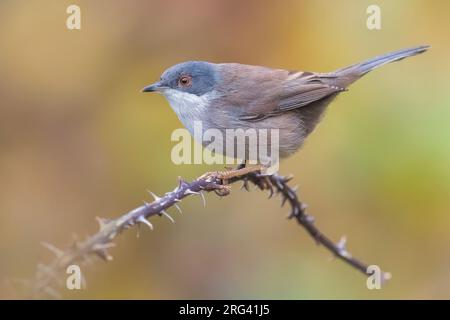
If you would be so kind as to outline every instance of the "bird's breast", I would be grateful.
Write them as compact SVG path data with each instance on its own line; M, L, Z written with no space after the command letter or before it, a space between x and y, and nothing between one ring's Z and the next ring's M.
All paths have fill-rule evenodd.
M164 95L179 119L183 124L190 132L193 136L194 131L194 127L195 123L201 122L203 123L208 121L208 114L207 110L210 102L212 93L208 93L201 96L197 96L197 95L172 89L167 89L164 93Z

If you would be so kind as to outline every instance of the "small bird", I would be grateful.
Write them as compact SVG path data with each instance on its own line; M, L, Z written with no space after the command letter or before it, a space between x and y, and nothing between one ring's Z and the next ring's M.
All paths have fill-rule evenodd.
M345 91L354 82L370 71L383 65L425 52L430 46L419 46L386 54L328 73L293 71L233 63L213 63L201 61L189 61L172 66L163 73L159 81L144 88L142 92L157 92L164 95L182 123L193 134L195 121L201 121L204 130L214 128L223 132L227 129L279 129L279 155L281 159L292 154L300 148L308 135L313 131L328 105L339 94ZM245 148L251 147L246 140ZM205 146L205 141L201 141Z

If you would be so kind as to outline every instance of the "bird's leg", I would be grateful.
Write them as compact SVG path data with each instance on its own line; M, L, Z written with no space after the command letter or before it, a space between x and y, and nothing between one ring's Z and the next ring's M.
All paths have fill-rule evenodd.
M228 179L229 180L233 178L240 177L246 175L250 173L256 172L260 173L263 168L263 166L258 164L259 165L251 166L246 166L245 162L241 164L235 169L217 172L217 176L224 181L225 185Z
M213 176L221 180L223 184L223 189L219 189L214 191L219 195L228 195L230 191L229 183L238 178L243 178L244 185L242 186L247 190L249 190L248 183L249 180L252 181L262 190L268 189L273 194L272 188L269 179L263 175L262 179L255 179L255 177L251 177L252 174L256 174L260 175L265 166L260 164L249 166L247 166L245 161L235 168L237 169L228 169L224 171L219 171L206 173L205 175L209 176Z

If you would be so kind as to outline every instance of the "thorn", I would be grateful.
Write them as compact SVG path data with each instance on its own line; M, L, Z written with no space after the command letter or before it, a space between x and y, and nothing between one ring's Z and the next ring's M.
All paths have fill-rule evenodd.
M344 257L348 257L347 258L351 257L350 253L346 250L346 244L347 240L345 236L342 236L338 243L337 242L336 246L339 252L339 256L340 255Z
M199 192L200 195L202 199L203 205L203 207L206 207L206 200L204 195L203 192Z
M346 244L347 240L346 236L342 236L338 243L336 244L338 245L336 245L339 250L341 250L345 251Z
M185 181L179 176L178 179L179 183L178 188L178 190L182 188L186 185L187 185L187 182Z
M115 244L111 242L112 243L99 244L95 244L92 248L93 251L100 257L104 260L106 261L110 261L114 259L113 258L107 251L107 249L112 247L116 245Z
M102 243L96 244L93 246L93 250L104 250L112 248L116 246L117 245L113 242L109 242L105 243Z
M289 175L283 178L283 182L286 183L287 183L292 180L294 176L291 174L289 174Z
M175 223L175 221L166 211L162 210L161 213L163 215L169 219L172 223Z
M94 218L97 220L97 221L99 225L100 229L100 231L103 230L107 223L108 224L110 221L110 219L102 218L97 216L97 217Z
M57 272L47 265L43 264L44 263L39 263L37 266L37 274L38 276L43 274L48 277L52 279L57 283L61 285L62 283L62 279L58 276Z
M48 266L42 263L39 263L37 266L37 268L38 272L43 273L55 279L56 279L56 276L54 271Z
M147 191L154 199L154 201L159 201L161 198L152 192L153 191L148 190Z
M274 180L276 185L279 190L284 190L285 188L284 184L280 182L280 180L275 177L274 177L275 179Z
M108 253L106 250L96 250L95 253L101 258L106 261L112 261L113 259L114 258L110 255Z
M64 252L53 245L49 243L45 242L41 242L41 245L48 249L50 251L57 257L61 257L64 253Z
M71 249L73 250L77 250L79 249L81 244L80 243L78 240L74 240L72 244L71 245Z
M154 229L153 225L143 216L140 216L137 220L137 221L146 225L152 230Z
M300 216L299 215L299 210L297 206L293 206L288 216L287 217L288 219L292 219L292 218Z
M283 207L286 202L288 198L285 194L282 194L281 207Z
M193 191L189 189L186 189L184 193L187 194L198 195L199 193L200 192Z
M133 224L133 222L131 221L129 222L124 224L123 227L125 229L130 229Z
M174 207L178 210L181 215L182 213L182 211L179 205L175 203L174 202Z

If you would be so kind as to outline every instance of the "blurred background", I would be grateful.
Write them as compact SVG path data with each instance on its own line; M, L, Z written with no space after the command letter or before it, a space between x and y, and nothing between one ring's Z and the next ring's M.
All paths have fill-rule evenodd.
M44 240L63 248L70 243L73 233L82 239L98 230L94 217L116 217L148 200L147 188L160 195L174 187L178 175L190 180L203 172L221 168L204 165L174 165L170 159L172 131L182 125L161 95L141 94L140 88L158 79L163 69L185 60L208 60L214 62L236 62L299 70L330 71L383 53L420 44L432 44L430 52L378 69L351 87L332 104L326 116L301 151L281 164L280 173L296 175L293 184L300 184L300 195L324 232L336 240L346 234L350 251L362 260L391 272L394 278L381 290L367 290L365 277L343 263L332 259L326 249L317 246L297 224L284 218L288 211L259 191L247 193L234 186L231 196L221 199L208 194L206 209L196 197L183 201L184 216L175 215L176 224L154 217L155 232L142 231L138 240L134 229L117 238L113 263L100 262L82 270L87 280L87 290L62 293L67 298L106 299L252 298L323 299L413 299L450 298L450 57L448 1L324 1L46 1L1 1L0 6L0 273L0 298L15 298L18 294L7 285L7 278L32 278L37 262L48 262L53 257L39 243ZM66 29L66 7L73 3L81 7L81 30ZM382 30L368 30L366 8L373 3L381 6Z

